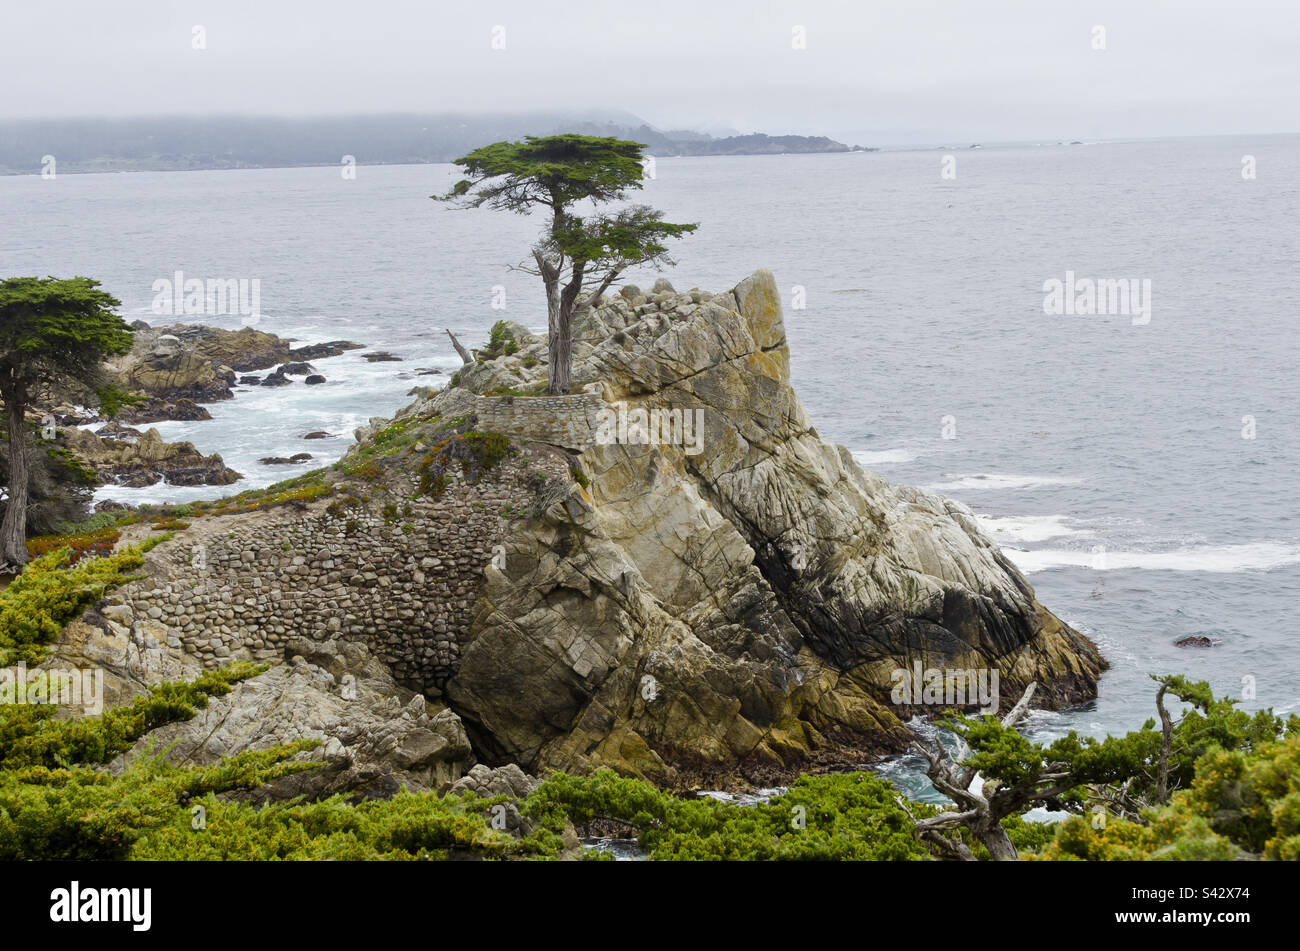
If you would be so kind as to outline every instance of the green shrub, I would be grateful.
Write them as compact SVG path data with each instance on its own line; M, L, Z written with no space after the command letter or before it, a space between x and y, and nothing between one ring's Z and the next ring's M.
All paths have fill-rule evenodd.
M517 451L511 448L508 437L501 434L479 432L471 427L476 420L455 421L449 428L449 434L431 449L417 468L417 495L440 498L450 484L449 469L458 465L468 482L475 483L489 470Z
M614 821L637 831L640 846L654 859L673 860L845 860L926 860L930 854L912 835L912 820L896 800L897 793L888 782L865 772L801 778L785 794L749 808L708 799L683 800L661 791L640 780L620 777L609 770L599 770L587 778L552 774L528 799L523 811L553 827L562 816L579 825L597 820ZM917 816L934 814L933 807L913 803L910 807Z
M18 577L0 593L0 667L20 662L37 664L66 625L104 597L110 589L132 579L130 572L144 565L143 554L168 536L155 536L145 541L108 556L89 558L69 567L73 549L67 546L55 550L29 563Z
M132 850L131 858L149 860L419 860L440 859L459 854L492 857L545 854L555 849L549 837L518 840L505 832L492 829L484 813L489 801L471 794L455 797L403 791L391 799L352 804L340 796L305 804L273 804L259 809L240 802L222 801L211 794L198 802L206 812L206 829L195 831L188 811L172 814L171 821L156 828Z
M155 687L145 696L106 711L99 717L56 718L57 707L52 704L0 702L0 771L39 767L54 768L105 763L130 747L138 738L164 724L192 718L197 710L206 706L208 698L227 694L235 683L261 673L268 668L241 662L203 675L191 682L168 682Z

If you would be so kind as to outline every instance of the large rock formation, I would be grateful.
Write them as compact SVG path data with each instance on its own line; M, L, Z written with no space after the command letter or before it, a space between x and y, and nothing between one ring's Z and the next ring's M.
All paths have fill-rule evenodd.
M242 478L241 474L226 466L219 454L203 455L189 442L166 443L154 427L142 432L125 427L108 426L101 435L85 429L70 429L65 432L66 444L71 452L93 470L99 483L138 487L153 485L161 481L171 485L228 485Z
M426 394L390 421L372 420L349 455L322 479L334 496L295 506L201 519L147 556L148 577L115 591L102 613L77 627L81 655L101 636L155 644L144 683L183 662L210 667L240 657L277 664L273 688L241 684L215 710L301 710L274 695L297 696L315 680L281 670L298 655L311 664L361 648L385 667L347 662L378 694L411 689L446 707L425 715L462 721L474 753L444 759L453 741L422 758L353 743L328 788L381 789L376 777L422 771L415 781L438 786L477 760L498 768L514 762L532 773L610 766L666 784L776 781L810 769L852 766L901 747L909 735L901 718L918 711L890 703L899 669L997 670L1004 709L1034 680L1037 702L1054 707L1091 698L1103 663L1092 645L1038 603L1029 584L978 528L965 506L913 488L888 484L817 433L790 385L788 355L775 281L762 270L726 294L676 293L661 281L649 297L634 290L579 316L572 397L527 397L545 381L545 343L514 327L511 345L460 370L455 386ZM509 435L514 452L489 465L482 431ZM175 735L202 747L211 731L206 720L176 727ZM312 735L352 734L352 721L312 725ZM125 697L142 686L125 670L113 682ZM222 753L250 742L247 730L221 739ZM275 737L291 740L294 713L281 716Z
M754 778L788 773L820 758L851 762L900 743L906 732L887 700L899 668L999 670L1002 706L1010 706L1030 681L1039 681L1039 701L1053 706L1091 698L1102 662L1092 645L1037 603L1027 581L980 531L965 506L909 487L890 485L818 435L790 385L788 355L777 287L770 272L760 271L726 295L661 293L603 304L581 318L573 378L633 421L632 432L572 442L586 485L506 536L506 569L487 573L481 603L447 694L486 751L539 768L610 764L659 779L735 767ZM524 341L517 353L463 370L460 379L482 392L535 385L546 378L540 342ZM671 444L638 439L637 410L693 413L703 427ZM427 399L419 411L436 413L463 403L455 390Z

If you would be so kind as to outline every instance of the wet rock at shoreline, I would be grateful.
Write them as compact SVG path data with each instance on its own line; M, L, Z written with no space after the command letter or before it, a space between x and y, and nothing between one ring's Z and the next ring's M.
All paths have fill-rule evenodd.
M117 419L122 422L133 424L143 424L168 421L203 421L212 419L211 413L204 407L187 398L182 398L174 401L151 400L138 407L128 407L118 414Z
M348 341L332 341L319 344L306 345L289 350L289 357L294 360L305 361L321 359L338 356L350 350L363 349L364 345Z
M219 454L204 456L189 442L166 443L154 427L142 432L117 426L104 438L88 430L67 430L66 437L69 450L82 462L95 471L98 484L115 484L130 487L144 487L163 482L172 485L194 486L203 485L228 485L242 478L239 473L227 467Z

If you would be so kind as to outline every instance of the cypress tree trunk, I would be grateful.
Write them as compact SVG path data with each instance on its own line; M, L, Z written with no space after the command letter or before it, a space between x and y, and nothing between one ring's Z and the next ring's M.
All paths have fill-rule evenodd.
M572 262L570 280L561 291L557 281L554 290L548 284L548 297L557 296L556 309L558 316L550 336L550 386L547 391L551 395L562 395L570 393L572 361L572 319L584 281L586 262L580 259Z
M0 561L20 566L29 561L26 546L26 513L29 491L29 471L25 427L26 391L21 383L0 389L0 396L3 400L7 417L9 484L9 494L3 523L0 527Z
M991 814L972 824L970 828L979 840L988 850L992 859L996 861L1014 861L1018 859L1018 853L1005 830L998 819Z
M548 395L564 395L570 392L572 348L571 308L565 309L557 284L552 288L548 286L548 346L549 356L548 379Z
M572 347L570 313L566 313L560 282L560 268L556 262L537 251L535 258L546 292L548 316L548 395L562 395L569 393Z

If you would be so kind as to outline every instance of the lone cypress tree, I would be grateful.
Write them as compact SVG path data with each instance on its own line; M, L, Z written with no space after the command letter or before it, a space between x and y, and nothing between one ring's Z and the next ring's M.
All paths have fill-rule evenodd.
M468 174L446 195L430 197L468 207L484 206L527 214L538 208L550 209L550 221L531 253L536 266L522 268L542 277L547 296L549 361L548 394L569 393L572 356L571 318L580 303L595 301L629 267L648 265L657 268L671 264L664 241L694 231L698 225L663 222L661 212L644 205L633 205L612 213L577 214L577 207L586 201L593 209L624 198L627 190L643 188L643 144L616 138L563 134L543 137L527 137L521 142L503 141L479 148L455 161Z
M99 282L82 276L69 279L22 277L0 281L0 396L7 418L9 486L7 504L0 532L0 560L19 567L27 562L26 521L30 476L25 412L36 402L57 398L109 404L116 402L103 370L104 357L129 351L133 332L114 310L121 302L99 289Z

